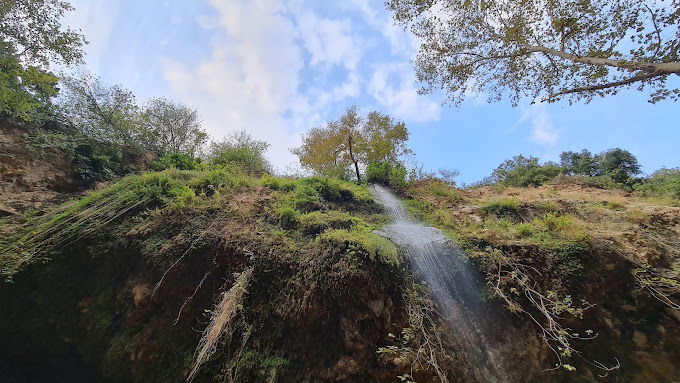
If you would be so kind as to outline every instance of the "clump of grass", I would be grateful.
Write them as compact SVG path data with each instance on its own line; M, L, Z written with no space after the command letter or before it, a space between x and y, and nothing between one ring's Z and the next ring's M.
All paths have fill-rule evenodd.
M486 216L495 216L499 218L521 219L520 214L520 207L519 203L516 199L508 198L503 199L490 201L484 204L481 208L482 213Z
M195 361L191 371L187 378L187 382L192 381L201 366L214 354L217 349L218 344L224 333L227 332L232 319L238 310L245 295L253 272L252 268L244 271L239 275L234 284L229 290L223 293L219 302L211 312L211 319L202 336L197 347L195 355Z
M336 249L351 255L365 256L374 261L379 261L393 265L398 265L402 261L396 246L389 240L369 231L366 227L353 230L333 229L325 232L317 237L317 241L321 246Z
M603 201L603 205L607 208L611 210L622 211L626 209L624 204L614 201Z
M299 219L301 231L305 234L312 235L317 235L329 229L343 229L347 230L356 225L359 221L358 219L345 212L330 210L332 211L322 212L317 211L302 215Z
M67 245L96 232L118 220L149 208L194 206L202 198L225 191L237 186L250 183L247 178L228 169L212 169L208 171L182 171L175 169L169 169L161 172L154 172L126 177L105 189L92 192L80 199L63 205L41 216L31 218L14 234L0 242L0 275L8 279L23 266L39 259L54 249Z
M275 177L268 174L264 174L260 179L260 184L265 187L278 191L293 191L299 182L300 181L293 178L283 177Z

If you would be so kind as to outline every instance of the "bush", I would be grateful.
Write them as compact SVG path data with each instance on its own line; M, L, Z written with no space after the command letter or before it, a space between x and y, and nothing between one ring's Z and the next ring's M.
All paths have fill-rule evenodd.
M240 167L246 174L259 176L272 171L272 166L263 155L269 146L268 142L256 140L243 130L232 135L219 142L215 142L211 143L208 156L209 162L216 165L235 165Z
M379 163L369 163L366 169L366 178L367 182L371 182L381 184L389 187L395 190L400 191L406 188L407 184L406 178L407 172L406 168L400 164L395 165L387 162L383 162Z
M635 186L635 191L638 195L657 197L664 197L676 199L680 199L680 168L673 168L671 169L661 169L655 172L647 179L640 184Z
M74 169L79 178L85 181L103 181L112 179L117 175L121 168L123 157L121 147L117 145L101 143L89 143L77 146L74 150Z
M151 168L156 171L160 171L171 168L175 168L181 170L194 170L198 169L201 163L200 159L191 156L186 154L176 153L171 153L163 156L150 164Z
M540 164L538 158L530 156L526 157L519 155L503 162L498 168L493 171L492 176L495 181L504 185L521 187L530 186L539 186L551 180L561 172L561 168L556 164L552 163Z

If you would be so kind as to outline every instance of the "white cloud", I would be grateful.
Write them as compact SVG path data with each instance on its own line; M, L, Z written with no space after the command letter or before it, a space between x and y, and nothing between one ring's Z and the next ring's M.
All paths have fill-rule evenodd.
M545 103L537 103L526 107L522 108L523 113L517 124L522 124L526 122L530 123L531 127L531 138L535 143L552 146L552 145L556 144L559 138L559 132L553 125Z
M89 43L85 47L86 59L88 66L93 72L97 73L101 72L101 60L105 53L109 48L114 26L116 22L119 12L119 5L103 0L72 0L71 3L75 10L65 14L64 24L75 29L80 29Z
M202 113L205 127L212 136L220 137L232 131L246 129L258 138L271 142L270 156L276 163L284 164L293 160L287 148L295 146L302 117L309 109L305 100L298 94L299 74L304 64L301 51L297 44L298 32L290 18L285 16L285 6L278 0L210 0L218 13L216 30L224 35L215 37L211 56L193 68L188 68L181 63L169 60L165 61L165 75L177 95L184 101L197 107ZM283 118L288 114L293 114L293 118Z
M363 53L362 44L358 37L352 34L351 22L347 19L339 20L334 20L326 18L320 18L315 14L310 12L306 12L296 17L304 46L312 54L311 65L326 64L342 65L349 70L354 70L360 60Z
M408 64L398 63L383 63L376 66L369 84L368 89L369 93L383 106L387 108L390 114L402 119L419 122L431 121L439 119L441 108L439 104L423 96L418 94L418 88L413 73Z

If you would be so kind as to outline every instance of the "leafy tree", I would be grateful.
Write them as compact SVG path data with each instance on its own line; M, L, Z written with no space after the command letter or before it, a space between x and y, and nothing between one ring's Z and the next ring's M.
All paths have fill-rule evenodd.
M207 140L207 133L201 129L201 121L197 111L189 107L164 98L157 98L149 101L142 113L140 139L145 147L162 155L171 153L187 155L193 157Z
M410 28L421 41L419 53L415 62L417 78L426 84L423 93L444 88L452 103L459 105L469 93L486 93L491 101L498 101L507 93L514 105L523 97L554 101L566 96L572 101L583 99L588 103L593 97L614 94L627 87L649 88L651 103L668 98L675 100L680 96L680 89L667 87L668 78L680 74L680 33L680 0L643 1L639 0L549 0L525 1L491 0L388 0L387 4L397 21Z
M642 183L635 186L635 191L640 194L647 196L655 196L668 197L680 200L680 168L674 168L668 169L664 168L655 172Z
M82 47L86 42L82 35L61 25L61 20L65 13L74 9L66 1L52 0L0 0L0 39L11 46L17 53L16 55L22 63L31 64L46 67L53 63L68 65L78 63L82 60L83 54Z
M371 164L385 163L393 167L401 166L400 157L411 152L405 145L408 138L408 130L403 122L398 122L388 116L375 111L369 113L365 118L358 115L358 106L351 106L338 120L329 122L324 126L312 129L303 137L303 145L291 151L299 157L301 165L322 175L347 179L351 171L359 182L362 178L360 169Z
M580 175L593 176L597 175L600 171L598 162L596 158L590 151L584 149L579 153L570 151L562 152L560 155L560 165L564 173L568 175Z
M50 98L57 94L56 85L58 81L56 76L35 66L25 66L21 64L8 45L0 42L0 113L26 121L35 119L37 111L50 104Z
M47 70L50 64L69 65L79 63L83 57L82 45L86 42L81 35L69 29L63 28L60 22L65 12L73 10L67 2L54 0L0 0L0 113L24 120L38 119L40 114L51 107L49 99L57 94L57 78Z
M619 148L615 148L604 152L598 155L600 166L601 175L606 175L611 177L615 181L621 183L625 183L633 176L641 173L640 166L636 157L628 151Z
M505 161L497 168L492 173L492 178L495 182L510 186L539 186L551 180L560 173L560 168L556 163L549 162L543 165L539 163L539 159L532 156L526 157L519 155Z
M235 165L240 167L245 173L253 175L259 175L272 172L272 167L264 155L269 146L267 142L255 139L244 130L231 134L220 141L211 143L208 153L208 159L212 164L221 165Z
M140 118L140 112L134 94L118 85L107 87L96 77L88 74L84 74L79 77L67 77L61 80L64 87L60 101L60 107L68 123L78 128L87 136L93 139L124 145L139 146L139 135L141 123Z

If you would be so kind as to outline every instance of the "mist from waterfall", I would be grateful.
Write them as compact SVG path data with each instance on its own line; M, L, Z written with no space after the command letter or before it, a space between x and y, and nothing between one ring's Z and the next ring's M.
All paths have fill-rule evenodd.
M478 272L467 260L465 254L438 229L426 226L410 218L406 211L402 202L392 193L384 187L373 185L371 191L376 201L383 206L394 222L383 228L379 233L394 242L407 252L410 264L419 278L426 282L431 290L431 294L441 314L450 328L449 336L457 347L462 348L461 353L479 382L504 382L509 380L500 354L491 340L490 331L494 320L499 319L483 315L485 311L480 309L483 304L480 300L483 285L483 281Z

